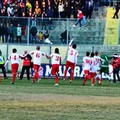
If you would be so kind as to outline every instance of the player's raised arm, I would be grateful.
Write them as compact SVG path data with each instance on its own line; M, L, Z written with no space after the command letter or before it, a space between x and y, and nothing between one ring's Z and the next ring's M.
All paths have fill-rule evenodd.
M74 39L72 38L69 43L69 48L71 48L72 44L72 43Z
M71 46L74 39L72 38L69 43L69 46Z

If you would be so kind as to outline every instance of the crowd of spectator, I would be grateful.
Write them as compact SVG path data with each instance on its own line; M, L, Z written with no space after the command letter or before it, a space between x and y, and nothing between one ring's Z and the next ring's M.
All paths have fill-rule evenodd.
M6 22L5 25L2 21L1 22L2 18L0 19L1 23L0 28L0 37L2 41L2 42L6 43L7 42L14 42L21 43L22 41L22 37L25 33L25 28L27 22L28 25L28 19L25 17L29 17L35 20L34 18L40 18L41 30L46 30L46 26L49 27L49 31L52 27L52 18L77 18L77 14L78 10L81 10L86 19L91 19L92 14L93 10L98 10L98 8L101 4L102 6L102 0L0 0L0 17L3 16L11 17L12 18L12 22ZM36 27L37 26L31 26L30 30L31 38L31 43L36 40L36 35L38 31ZM103 0L104 5L109 5L109 2L111 2L111 0ZM17 19L15 19L19 17L21 18ZM34 34L31 33L33 32Z
M88 12L93 10L93 5L99 2L99 0L4 0L4 2L0 4L0 15L2 16L6 16L23 17L34 17L51 18L76 18L77 16L77 10L80 9L83 11L84 15L88 14Z

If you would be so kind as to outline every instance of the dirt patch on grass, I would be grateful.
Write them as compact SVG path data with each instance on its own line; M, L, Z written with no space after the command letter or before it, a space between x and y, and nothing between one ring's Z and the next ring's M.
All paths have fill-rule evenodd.
M85 104L86 105L92 105L90 104L97 105L114 105L112 104L116 105L120 104L120 97L105 97L89 96L81 96L65 95L49 94L29 94L31 93L27 94L26 93L24 94L10 94L0 93L0 106L4 104L4 103L9 105L13 103L17 105L22 103L23 105L24 107L24 105L29 106L29 105L34 106L32 105L36 106L47 105L45 106L50 105L50 106L54 104L55 105L67 104L72 105L81 105L79 104L83 105Z

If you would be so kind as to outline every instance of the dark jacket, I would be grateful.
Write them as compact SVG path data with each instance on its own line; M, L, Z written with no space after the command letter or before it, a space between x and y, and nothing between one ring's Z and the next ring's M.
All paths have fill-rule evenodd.
M31 26L30 33L33 35L31 36L36 36L37 32L37 29L34 25L32 28Z

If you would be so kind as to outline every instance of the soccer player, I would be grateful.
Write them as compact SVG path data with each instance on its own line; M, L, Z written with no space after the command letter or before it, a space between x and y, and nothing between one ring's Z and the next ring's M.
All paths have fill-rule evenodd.
M93 87L95 83L96 71L97 73L96 64L96 60L94 56L94 53L92 51L91 55L91 59L90 72L91 80L91 84Z
M38 46L37 45L36 50L29 52L31 53L28 53L33 55L33 63L34 75L32 83L35 83L40 77L38 71L39 73L39 69L41 64L41 58L42 56L46 56L47 58L47 56L44 52L40 51L40 46Z
M0 69L2 69L2 72L4 76L4 79L8 79L7 78L5 67L4 65L5 63L5 59L3 55L2 56L2 51L0 49ZM2 75L1 78L2 80Z
M99 84L101 83L101 79L100 68L100 64L102 59L101 58L98 54L98 52L96 50L94 57L96 61L95 63L96 71L97 74L95 80L98 80Z
M30 54L29 55L26 49L24 52L24 56L23 54L24 57L22 58L23 60L23 64L21 73L20 78L21 81L23 78L24 72L26 69L27 75L27 79L30 80L30 74L31 60L32 58Z
M100 74L104 73L104 74L106 77L107 78L110 80L109 71L109 57L105 54L102 52L100 54L101 59L100 70ZM101 80L99 84L101 85L102 83L102 77Z
M86 55L87 56L83 57L82 65L84 73L84 76L83 85L86 85L86 82L89 78L91 81L90 70L91 62L91 58L89 57L90 53L90 51L89 53L87 50Z
M69 82L71 83L74 77L74 70L75 66L77 63L78 51L76 49L77 45L75 44L74 43L71 48L71 45L73 41L73 39L72 39L69 44L68 54L66 63L66 67L64 72L64 76L63 80L67 79L66 78L66 76L68 68L72 69L71 70L70 77L70 81Z
M57 48L55 48L55 52L53 53L49 56L47 57L50 58L51 58L52 62L51 60L52 66L51 74L54 76L55 76L55 82L56 80L55 86L58 86L59 84L58 71L59 73L59 66L61 63L61 57L59 51L59 49Z
M13 50L12 48L12 53L9 55L8 59L5 64L5 65L10 61L11 61L11 65L12 75L12 79L11 84L15 84L14 83L16 79L16 76L18 71L19 63L19 59L23 57L23 56L17 53L17 49L15 47Z

